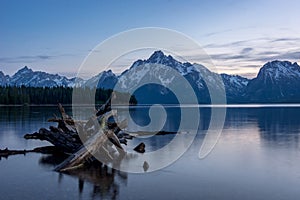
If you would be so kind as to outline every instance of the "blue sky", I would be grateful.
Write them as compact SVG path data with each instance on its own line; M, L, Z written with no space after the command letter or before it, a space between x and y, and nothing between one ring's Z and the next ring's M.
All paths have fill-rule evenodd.
M225 0L221 1L214 0L202 1L179 1L173 0L165 1L161 0L143 1L96 1L28 0L24 1L10 0L0 0L0 70L7 74L12 74L22 67L26 65L34 70L41 70L65 75L69 77L75 75L79 67L91 49L101 42L113 35L132 28L151 27L159 27L172 29L184 33L197 41L211 57L219 72L223 72L231 74L237 74L249 77L255 76L259 69L265 62L276 59L295 61L300 61L300 28L299 24L300 14L300 1L281 1L277 0L263 1L256 0L246 1ZM200 62L194 55L189 55L190 62Z

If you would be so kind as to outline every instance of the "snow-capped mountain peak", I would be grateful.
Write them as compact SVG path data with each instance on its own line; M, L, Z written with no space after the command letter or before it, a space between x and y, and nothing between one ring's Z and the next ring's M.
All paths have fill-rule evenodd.
M282 61L274 60L276 61L269 62L264 65L260 70L258 77L260 77L264 79L266 81L267 79L271 79L271 81L278 81L278 80L286 78L286 77L291 78L300 78L300 68L298 64L296 63L292 63L288 61Z
M158 50L159 51L156 51L151 55L147 61L150 63L158 63L162 64L161 63L165 58L166 60L166 57L164 53L162 51Z
M148 85L143 89L139 89L136 95L138 101L149 103L148 99L154 98L162 94L167 96L168 98L172 96L168 91L169 86L176 87L180 87L177 77L182 76L187 80L194 90L196 95L202 98L200 102L209 102L209 96L208 87L212 86L222 88L222 83L217 82L219 75L211 71L203 65L185 62L181 62L175 59L170 55L166 55L161 51L155 51L148 59L135 61L130 68L124 71L121 75L117 76L110 70L104 71L93 77L87 80L76 78L68 78L55 74L51 74L40 71L34 71L26 66L19 70L11 77L0 71L0 86L17 86L46 87L55 87L59 86L68 87L95 87L108 89L112 89L118 81L124 91L129 88L136 89L140 84L155 81L160 87ZM225 88L228 102L300 102L300 67L297 63L293 63L286 61L280 61L276 60L265 64L260 70L256 78L249 80L240 76L234 75L221 74ZM169 99L164 102L169 104Z
M159 51L155 51L148 59L144 60L140 60L140 59L134 62L130 69L133 68L140 66L144 66L147 63L152 64L156 64L158 65L153 65L153 67L161 65L164 65L172 68L176 70L182 75L186 75L194 71L198 71L198 70L195 66L188 62L183 63L175 59L170 55L165 55L162 51L158 50Z
M271 62L266 63L260 70L256 78L252 79L247 86L246 90L247 92L246 96L252 101L261 102L289 102L287 103L294 102L299 102L300 98L299 88L300 86L300 66L296 63L292 63L288 61L280 61L276 60Z
M63 76L61 76L57 74L50 74L45 72L39 71L34 71L26 66L16 72L12 77L9 77L9 80L7 85L16 86L20 86L25 85L23 86L38 87L53 87L58 86L71 87L74 85L74 81Z
M24 66L24 67L17 71L16 74L21 74L32 73L33 72L32 69L31 69L26 66Z

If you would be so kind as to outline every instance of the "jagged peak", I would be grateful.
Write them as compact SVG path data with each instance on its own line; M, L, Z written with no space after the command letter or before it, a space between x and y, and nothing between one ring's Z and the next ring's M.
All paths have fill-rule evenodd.
M298 64L296 62L292 63L289 61L274 60L274 61L267 62L262 68L272 68L285 67L298 66Z
M159 50L157 51L156 51L150 56L148 60L152 60L152 61L156 60L160 60L165 57L167 56L160 50Z
M110 75L114 74L110 68L109 70L105 71L104 72L108 74L112 74Z
M296 62L292 63L289 61L285 61L275 60L267 63L260 69L258 74L256 78L260 79L264 79L265 81L271 79L272 81L276 81L283 78L290 77L288 78L296 77L300 77L300 68L298 64Z
M183 75L186 75L193 72L199 72L198 67L199 64L192 64L188 62L181 62L175 59L170 55L167 55L162 52L164 51L158 50L151 54L149 58L145 60L143 60L139 59L134 62L129 69L124 71L121 75L121 76L127 72L127 71L132 69L135 68L139 68L139 67L144 65L145 64L159 64L167 66L177 70L177 71ZM210 71L201 65L201 70L202 68L205 69L206 71Z
M298 64L296 63L298 62L291 63L293 62L287 61L274 60L274 61L267 62L260 70L260 71L269 70L275 69L276 70L280 70L284 69L283 70L287 69L300 70L300 68Z
M182 63L176 60L170 55L166 55L160 50L156 51L144 62L149 63L165 64L167 65L172 64L170 65L178 64L182 64Z
M101 72L97 75L94 77L99 77L112 76L116 76L112 71L110 68L109 70L103 71Z
M167 55L162 52L164 51L158 50L153 52L148 59L144 60L139 59L134 62L131 66L130 68L133 68L141 65L146 63L157 64L161 64L169 66L174 67L181 65L183 67L188 67L192 66L192 64L188 62L185 62L183 63L173 58L171 55Z
M26 66L22 67L24 68L19 69L16 73L17 74L24 73L27 72L25 73L29 72L33 72L34 71Z

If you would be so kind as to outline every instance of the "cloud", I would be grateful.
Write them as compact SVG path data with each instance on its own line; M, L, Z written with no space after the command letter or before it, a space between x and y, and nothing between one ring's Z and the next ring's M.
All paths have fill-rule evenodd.
M229 54L226 53L222 54L214 54L210 55L212 59L217 60L238 60L243 59L247 59L250 57L247 55L234 55L234 52L233 54Z
M290 41L288 42L292 41L290 42L300 41L300 38L290 38L287 37L283 38L278 38L271 41L272 42L283 42Z
M226 48L230 47L239 46L244 44L250 41L248 40L240 40L242 41L230 42L232 43L217 44L213 43L205 45L204 48Z
M252 72L254 73L241 73L240 76L252 79L252 78L257 76L258 73L256 72Z
M267 62L275 60L289 60L287 61L295 60L299 60L300 58L300 51L297 51L293 52L285 52L281 53L277 52L277 54L275 51L273 55L263 54L261 56L257 55L256 58L254 58L248 61L256 61Z
M269 60L280 59L289 59L293 60L296 59L300 59L300 38L259 38L255 39L247 40L242 40L228 43L224 44L211 44L204 46L208 49L205 50L210 54L211 58L221 61L226 61L230 60L237 61L260 61L260 62ZM290 41L287 43L283 43L283 41Z
M247 48L243 48L240 53L241 54L247 54L253 51L254 49L255 48L248 47Z
M271 46L275 44L270 44L273 43L278 43L278 45L282 45L283 42L298 43L300 42L300 38L293 37L287 38L289 37L281 38L273 38L261 37L259 38L258 38L243 40L236 41L222 44L212 43L205 45L204 48L235 48L239 47L244 48L252 48L257 47L257 45L260 44L258 47L260 47L262 44Z
M208 37L220 34L228 32L234 31L234 29L228 29L224 30L212 32L202 35L204 37Z
M281 53L277 51L276 51L262 51L261 50L260 55L277 55Z
M226 43L220 44L212 43L205 45L204 48L228 48L239 47L251 45L251 44L260 42L269 41L269 39L267 38L263 38L264 37L260 38L252 39L242 40Z
M31 63L41 60L48 60L53 58L53 56L45 55L37 55L35 56L25 56L9 57L2 57L0 58L0 62L9 63Z
M262 65L267 62L275 60L286 60L291 61L300 59L300 48L299 51L291 52L281 52L283 53L277 52L260 52L252 53L253 49L252 50L248 50L244 51L249 53L238 54L234 55L236 53L232 53L212 54L210 55L211 57L214 61L223 62L230 62L234 63L231 65L235 65L240 62L247 62L249 63L258 62ZM247 65L250 66L254 66L252 65Z
M5 63L23 63L21 64L28 63L32 63L44 60L48 60L53 59L58 57L71 56L75 56L72 54L61 54L57 55L36 55L30 56L24 55L26 56L7 57L0 57L0 62Z
M211 58L213 63L215 64L218 69L218 72L232 74L238 74L246 77L251 78L255 77L261 67L266 63L270 61L277 60L286 60L292 62L296 62L300 60L300 38L296 37L279 37L275 38L261 37L257 38L234 41L227 43L220 44L218 43L212 43L205 46L205 50ZM202 63L201 57L197 59L197 55L196 54L189 56L194 62Z
M300 58L300 51L295 51L297 52L291 52L285 53L279 56L283 59L295 59L299 60Z

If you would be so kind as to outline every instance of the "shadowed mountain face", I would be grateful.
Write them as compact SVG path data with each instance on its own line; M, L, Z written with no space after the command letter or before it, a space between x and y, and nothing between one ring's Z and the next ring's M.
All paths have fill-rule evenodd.
M246 89L245 97L252 102L266 103L267 102L287 102L285 103L295 102L300 103L300 68L297 63L293 63L286 61L272 61L264 65L260 70L257 77L250 81Z
M198 99L198 103L210 103L211 100L208 86L218 87L218 83L217 79L221 77L226 93L226 98L228 103L300 103L300 68L298 64L285 61L275 61L269 62L261 68L256 78L250 80L241 76L224 74L219 75L209 70L203 65L179 62L169 55L165 55L162 51L155 51L148 59L135 61L131 67L118 76L110 70L102 72L88 80L84 80L80 79L76 81L76 86L87 87L95 87L108 89L112 89L119 82L122 90L133 88L140 83L145 82L145 80L155 80L156 84L147 84L135 90L134 94L140 104L163 103L178 103L178 100L169 88L171 87L180 87L178 80L172 74L176 73L185 78L194 91ZM71 87L75 87L75 78L69 79L63 76L50 74L45 72L33 71L25 66L11 77L0 72L0 85L20 86L22 85L36 87L53 87L58 86Z

